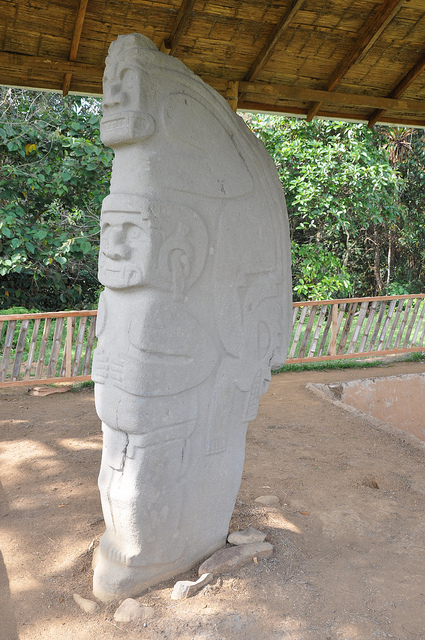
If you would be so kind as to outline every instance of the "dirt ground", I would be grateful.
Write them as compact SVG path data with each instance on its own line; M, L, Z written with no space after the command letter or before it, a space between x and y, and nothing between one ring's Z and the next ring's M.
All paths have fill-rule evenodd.
M96 481L101 453L101 433L91 390L33 398L24 388L0 390L0 550L0 640L96 640L100 639L157 640L369 640L384 638L403 640L425 639L425 446L395 429L380 427L311 393L304 386L309 382L330 382L425 371L424 363L395 363L378 369L286 373L274 376L268 394L262 398L258 417L249 427L244 475L230 530L251 526L263 530L274 547L274 555L216 579L195 596L183 601L170 600L173 580L151 589L139 598L140 602L154 607L155 616L144 623L115 623L113 616L116 607L101 605L97 614L84 614L73 600L74 592L91 599L91 553L104 529ZM259 507L254 498L267 493L280 497L280 507ZM196 579L196 568L179 579Z

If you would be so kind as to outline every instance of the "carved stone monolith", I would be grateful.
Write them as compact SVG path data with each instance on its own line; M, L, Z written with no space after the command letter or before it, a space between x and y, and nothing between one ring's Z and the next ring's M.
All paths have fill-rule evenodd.
M147 587L180 573L224 545L242 474L247 424L256 416L260 396L268 387L271 366L283 364L291 330L290 256L289 233L282 190L271 158L240 117L234 114L224 99L176 59L158 51L155 45L141 34L121 36L111 45L106 62L101 137L115 152L110 192L102 205L99 280L104 286L98 313L98 341L93 364L96 407L103 424L104 442L99 484L106 527L94 575L94 594L101 600L110 601L140 594Z

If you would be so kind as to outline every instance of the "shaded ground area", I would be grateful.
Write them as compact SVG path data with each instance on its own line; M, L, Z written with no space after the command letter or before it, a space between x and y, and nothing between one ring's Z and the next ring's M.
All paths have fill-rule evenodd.
M0 390L1 465L0 512L0 640L92 640L97 639L208 640L371 640L378 638L410 640L425 639L425 503L424 446L401 432L377 426L307 391L306 382L321 383L425 371L423 364L401 363L380 369L287 373L274 376L268 394L262 399L259 415L249 428L244 476L230 530L251 526L264 530L275 548L273 556L218 579L187 601L170 601L173 581L147 591L139 600L155 608L155 617L145 623L114 623L114 607L102 605L98 613L91 616L82 612L73 600L73 592L91 598L91 554L104 528L96 483L101 451L101 433L91 390L34 398L23 389ZM280 507L257 507L255 498L268 493L279 496ZM195 579L196 569L180 579Z

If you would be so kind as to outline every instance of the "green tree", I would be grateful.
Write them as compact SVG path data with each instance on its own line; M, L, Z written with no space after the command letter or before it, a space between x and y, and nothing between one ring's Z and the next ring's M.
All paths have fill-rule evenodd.
M399 195L400 201L399 213L393 225L389 247L388 260L388 272L391 267L391 278L388 288L388 293L394 294L415 293L423 292L425 285L425 143L424 130L408 128L395 127L382 129L384 135L392 166L397 170L403 179L402 188Z
M1 88L0 96L0 309L15 305L50 310L86 307L96 302L99 285L96 278L99 237L99 218L101 202L108 190L112 159L112 152L101 144L99 136L100 100L75 97L62 98L60 95Z
M391 226L400 214L401 205L399 195L403 182L390 161L381 130L369 130L366 126L320 120L309 122L293 118L249 115L247 119L249 125L265 144L275 161L286 196L292 237L294 293L297 299L315 299L359 295L382 294L386 285L385 277L386 263L383 258L388 253L389 233Z

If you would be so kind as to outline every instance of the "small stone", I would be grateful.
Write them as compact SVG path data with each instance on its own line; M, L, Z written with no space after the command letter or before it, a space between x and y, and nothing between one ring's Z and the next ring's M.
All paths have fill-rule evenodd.
M255 502L266 506L270 506L275 505L280 503L279 499L277 496L271 495L264 495L266 496L261 496L255 499Z
M244 530L232 532L228 537L227 541L231 544L235 545L248 544L260 542L264 541L266 537L266 534L253 528L250 527Z
M201 588L210 583L213 578L213 573L204 573L196 582L186 581L178 581L174 586L173 591L171 595L171 599L175 600L180 599L184 599L193 595L198 592Z
M153 617L155 612L154 608L140 603L132 598L128 598L123 601L114 614L114 619L118 622L136 622L140 620L145 620Z
M78 594L74 593L73 596L74 600L78 605L85 613L92 614L96 612L99 608L99 605L95 602L91 600L84 598Z
M273 546L266 542L261 542L257 543L245 544L225 548L218 550L209 558L203 562L199 568L198 573L200 575L208 572L214 575L227 572L240 567L252 561L254 557L260 559L269 557L273 551Z

